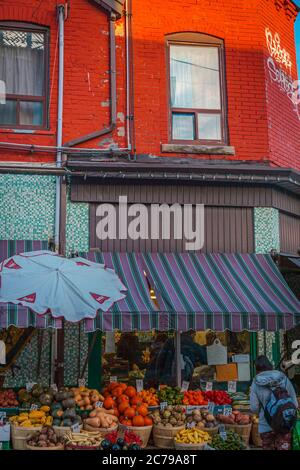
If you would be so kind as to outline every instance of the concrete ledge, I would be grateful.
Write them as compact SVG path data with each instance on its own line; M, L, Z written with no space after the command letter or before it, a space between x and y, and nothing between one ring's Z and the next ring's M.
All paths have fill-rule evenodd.
M175 144L161 144L161 151L164 153L174 153L195 154L218 155L226 155L235 156L235 148L231 146L213 146L197 145Z

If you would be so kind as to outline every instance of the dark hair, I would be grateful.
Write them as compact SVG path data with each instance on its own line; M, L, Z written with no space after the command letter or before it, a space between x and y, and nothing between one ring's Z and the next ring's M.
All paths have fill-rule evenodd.
M264 355L261 355L257 357L255 361L256 372L259 373L264 371L268 371L273 370L273 367L271 363L268 358Z

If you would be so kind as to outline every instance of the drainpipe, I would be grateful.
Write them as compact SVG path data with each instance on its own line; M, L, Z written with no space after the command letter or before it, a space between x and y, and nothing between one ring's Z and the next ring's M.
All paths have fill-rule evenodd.
M132 115L131 117L130 94L130 62L129 39L129 16L132 14L129 10L129 2L130 1L126 0L125 14L126 18L126 27L125 25L126 33L126 110L127 132L127 146L130 151L131 149L131 123Z
M116 128L117 118L117 109L116 74L116 48L115 31L115 27L116 15L110 11L106 13L108 13L109 17L109 37L110 59L110 123L107 128L103 128L94 132L72 140L64 144L64 147L70 147L81 144L87 141L103 136L112 132Z

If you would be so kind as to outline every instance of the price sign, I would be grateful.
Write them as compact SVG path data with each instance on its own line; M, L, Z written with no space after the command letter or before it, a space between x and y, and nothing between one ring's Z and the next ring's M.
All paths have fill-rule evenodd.
M6 418L7 414L7 413L3 411L1 412L0 413L0 421L2 421Z
M213 382L206 382L205 390L208 391L212 391L213 389Z
M229 405L224 405L224 409L223 414L226 416L228 416L232 414L232 407Z
M30 410L34 411L32 410L38 410L39 408L40 407L36 404L31 404L30 409Z
M102 408L103 406L103 402L101 401L97 401L95 404L95 408Z
M228 384L228 393L235 393L237 389L237 382L235 381L229 381Z
M1 442L0 442L0 449L1 451L3 447L3 443Z
M118 434L117 432L118 438L124 439L125 433L127 429L126 426L120 424L118 428Z
M80 433L80 427L79 423L76 423L71 426L71 431L75 433Z
M182 382L181 391L183 392L188 391L190 383L186 381L184 381Z
M117 382L118 381L117 376L110 376L110 383L115 382Z
M197 406L187 405L186 409L186 413L189 414L191 414L193 410L197 409L196 408L196 407Z
M190 429L194 428L196 425L196 423L194 422L189 423L187 424L187 428Z
M58 388L56 384L55 383L51 384L51 387L50 388L55 392L59 391L58 390Z
M36 385L36 383L34 382L30 382L26 384L26 391L29 392L31 391L34 385Z
M79 380L78 378L78 386L81 387L85 387L86 385L86 380L84 378L80 378Z
M227 433L224 425L220 425L219 430L220 437L225 441L227 438Z
M143 382L143 380L141 379L137 379L136 382L136 388L137 392L138 392L142 391L144 387Z
M213 402L209 402L208 405L208 410L210 414L213 414L214 412L214 408L215 406Z
M160 403L160 410L164 411L163 410L168 406L168 403L167 402L164 402Z

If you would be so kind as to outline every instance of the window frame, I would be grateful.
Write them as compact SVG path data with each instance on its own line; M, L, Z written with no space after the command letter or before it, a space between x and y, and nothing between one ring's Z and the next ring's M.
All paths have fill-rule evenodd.
M48 107L49 99L49 78L50 46L50 32L48 27L22 22L0 21L0 30L7 30L24 32L43 33L44 37L44 79L43 77L44 92L43 96L20 95L16 94L6 94L6 100L12 100L16 102L16 116L17 124L0 124L0 129L10 129L33 130L49 130L49 111ZM20 103L21 101L42 103L43 117L43 121L41 125L30 124L32 125L20 124Z
M169 143L182 145L204 145L208 146L225 145L229 144L228 134L227 111L227 93L226 84L225 49L223 39L200 33L184 33L177 33L166 36L167 75L167 86L168 108L168 125ZM221 106L220 110L189 108L173 108L171 104L171 85L170 62L170 45L216 47L218 48L219 64L220 69L219 73L220 81L220 94ZM221 127L221 140L204 140L198 138L198 113L220 115ZM182 140L173 138L173 113L184 114L192 114L194 117L194 140Z

